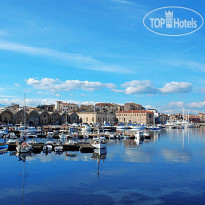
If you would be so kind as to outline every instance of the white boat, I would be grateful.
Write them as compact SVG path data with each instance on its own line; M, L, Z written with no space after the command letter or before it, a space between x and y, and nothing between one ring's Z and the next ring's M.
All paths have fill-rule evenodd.
M105 136L99 136L101 137L97 136L95 136L94 135L93 140L99 140L97 139L104 140L106 139Z
M150 137L151 133L148 131L144 131L143 134L144 137Z
M115 135L113 134L109 134L108 137L110 139L115 139Z
M116 139L122 139L123 138L121 134L117 134L116 137Z
M10 139L17 139L17 135L16 137L15 133L10 133Z
M144 130L146 128L144 126L140 126L136 125L137 126L131 126L129 127L133 130Z
M70 141L66 141L65 144L66 145L77 145L78 143L72 140L68 140Z
M128 139L131 138L127 135L122 135L123 139Z
M106 148L106 142L102 140L98 139L99 140L92 140L94 141L90 144L95 148L98 149L102 149Z
M59 146L61 145L57 146L54 148L55 152L62 152L63 150L63 146Z
M48 141L47 140L46 145L53 145L55 143L52 141Z
M26 153L31 151L32 150L32 146L27 144L28 143L22 143L22 144L17 146L16 148L17 152L22 153Z
M52 150L52 146L50 145L45 145L43 148L43 152L51 152Z
M8 135L9 133L7 128L5 128L1 130L2 135Z
M129 127L125 125L118 125L120 126L116 126L116 129L120 130L125 129L129 129Z
M0 129L0 137L3 137L3 133Z
M196 127L195 124L191 123L188 123L187 126L187 128L195 128Z
M46 137L49 139L52 139L54 135L54 133L52 132L48 132Z
M139 131L135 134L135 138L138 139L142 139L143 137L143 132Z
M14 139L11 139L7 140L6 144L11 145L17 145L18 143L18 141Z
M161 128L160 127L153 125L155 126L149 126L148 129L151 130L160 130Z
M88 125L84 125L81 127L81 131L84 132L88 131L92 131L92 127L91 127Z
M100 134L100 128L98 131L98 136L95 137L91 144L94 148L99 149L107 148L106 147L105 137L101 138L102 136Z
M60 139L66 139L66 134L64 133L60 133L59 136Z
M27 142L28 145L36 145L37 143L34 139L32 140Z
M38 130L34 127L28 127L28 129L27 130L30 135L37 135Z

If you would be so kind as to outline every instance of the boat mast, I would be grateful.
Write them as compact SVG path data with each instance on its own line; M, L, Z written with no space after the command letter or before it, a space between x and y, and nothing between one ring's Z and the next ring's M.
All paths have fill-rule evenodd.
M139 115L140 113L140 127L141 125L141 109Z
M100 156L97 157L98 167L98 179L99 181L99 177L100 171L99 166L100 160Z
M26 107L25 102L26 98L26 94L24 92L24 110L23 108L24 114L24 132L25 130L26 122L26 118L25 105Z

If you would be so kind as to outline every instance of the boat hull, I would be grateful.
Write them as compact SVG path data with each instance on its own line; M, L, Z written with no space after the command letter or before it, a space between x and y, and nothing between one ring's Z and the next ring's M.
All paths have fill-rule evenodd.
M106 144L104 143L96 143L98 144L93 143L92 146L97 149L102 149L106 148Z

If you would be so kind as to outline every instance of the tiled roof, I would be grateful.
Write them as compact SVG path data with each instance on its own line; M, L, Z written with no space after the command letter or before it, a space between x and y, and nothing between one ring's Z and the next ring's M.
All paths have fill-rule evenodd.
M145 110L130 110L128 111L121 111L118 113L152 113L153 115L153 112Z

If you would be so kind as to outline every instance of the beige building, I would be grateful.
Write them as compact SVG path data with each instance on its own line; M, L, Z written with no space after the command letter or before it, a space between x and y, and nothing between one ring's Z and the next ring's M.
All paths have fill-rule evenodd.
M114 124L116 122L116 118L114 113L110 113L96 112L91 112L87 111L89 112L81 112L77 113L79 117L82 122L82 123L95 124L95 123L100 124L109 123Z
M94 111L94 106L90 104L91 105L86 105L82 104L81 106L80 104L80 111Z
M142 105L134 103L125 103L124 106L124 111L135 110L145 110L145 109Z
M95 111L104 112L108 112L113 113L118 112L122 110L123 110L123 106L117 104L111 103L99 103L95 104Z
M153 124L154 122L154 113L146 110L130 110L128 111L121 111L117 113L116 112L116 117L118 121L118 123L131 123L136 124L134 123L141 124Z
M56 104L56 110L59 112L75 112L79 110L79 106L77 104L71 103L64 103L61 101L57 101Z
M199 113L200 122L205 122L205 114L203 113Z

